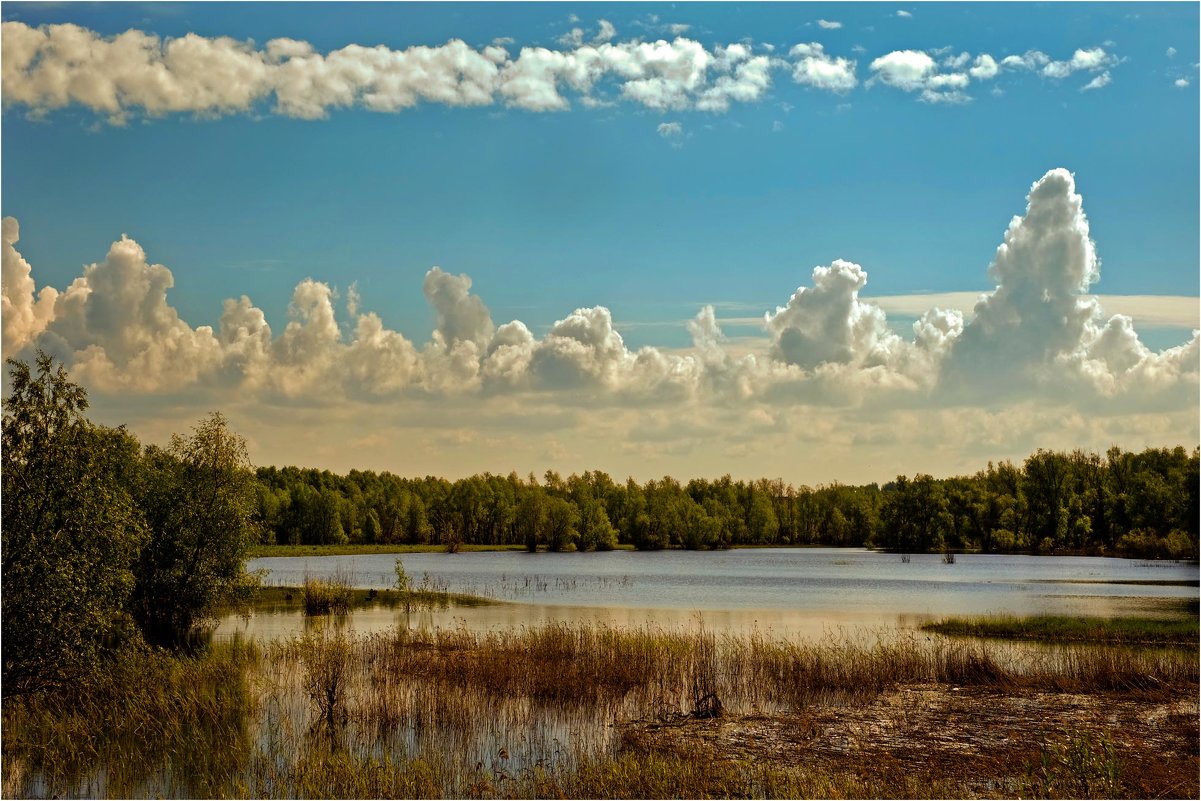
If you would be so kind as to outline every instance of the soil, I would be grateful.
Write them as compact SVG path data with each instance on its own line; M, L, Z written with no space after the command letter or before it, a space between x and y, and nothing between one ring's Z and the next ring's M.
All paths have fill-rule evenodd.
M1108 739L1121 765L1121 795L1140 798L1198 798L1201 794L1198 777L1199 710L1196 690L1152 700L1112 694L1074 694L925 685L902 687L864 703L818 706L783 714L726 715L710 719L685 718L669 722L638 721L626 726L625 747L643 751L709 754L712 758L788 767L811 766L868 779L902 772L909 777L924 777L944 788L948 780L970 797L1012 797L1028 794L1030 777L1041 766L1045 748L1074 740L1087 743L1095 750Z

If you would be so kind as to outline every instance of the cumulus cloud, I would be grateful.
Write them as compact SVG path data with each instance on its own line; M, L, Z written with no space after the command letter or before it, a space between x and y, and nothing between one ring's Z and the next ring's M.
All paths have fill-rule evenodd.
M1187 88L1190 84L1189 80L1185 78L1180 78L1173 82L1175 87L1180 88Z
M826 362L847 363L868 361L895 346L900 339L889 331L884 313L878 306L858 300L858 292L867 284L867 274L859 265L837 259L830 266L813 268L813 287L799 287L786 306L765 315L764 324L772 339L771 356L785 363L810 369Z
M227 37L190 34L172 39L133 29L110 37L73 24L32 27L16 20L2 23L4 105L24 107L34 117L74 104L88 109L119 125L132 117L187 113L204 117L269 111L293 118L317 120L343 108L394 114L425 103L462 107L500 105L537 113L565 111L576 103L590 109L623 101L657 111L697 110L722 113L738 103L756 103L768 95L776 71L789 70L795 83L843 93L857 87L856 61L827 54L820 43L794 45L790 60L771 55L772 45L740 42L708 47L686 36L687 24L642 26L673 38L618 40L615 25L601 18L592 36L584 27L574 26L559 40L558 49L526 46L511 54L512 39L505 36L477 49L456 38L439 45L417 45L402 49L352 44L324 53L308 42L281 37L259 44ZM1001 59L961 52L936 63L930 53L911 49L895 50L871 61L873 81L911 92L927 103L966 102L968 82L993 79L1003 70L1028 70L1056 80L1084 70L1095 75L1087 88L1100 88L1118 59L1103 47L1077 49L1069 59L1057 61L1036 49ZM832 31L841 23L819 19L817 26Z
M904 10L896 10L896 16L902 18L910 18L913 16L911 12Z
M817 25L822 28L829 30L835 30L843 27L842 23L838 21L833 21L822 19L817 19Z
M794 82L844 94L854 88L857 84L855 73L856 62L842 57L832 57L824 52L824 47L820 43L796 44L790 51L790 56L795 59L792 75Z
M934 73L936 66L934 59L925 52L910 50L892 52L876 59L871 63L870 68L882 83L907 91L913 91L923 87L927 78Z
M1088 83L1082 87L1080 91L1088 91L1103 88L1111 83L1111 74L1107 71L1105 71L1095 77Z
M870 68L873 73L872 82L878 82L908 92L920 92L919 97L922 101L932 103L961 103L971 99L964 91L970 81L968 74L961 72L940 73L938 64L932 56L924 51L905 50L892 52L872 61Z
M437 326L433 334L435 343L449 349L462 342L468 342L481 347L489 341L494 331L494 326L488 309L480 297L469 292L473 281L466 275L451 275L434 266L426 275L423 287L424 296L437 314Z
M421 287L437 321L428 341L418 345L384 326L353 283L341 308L331 285L311 277L296 285L282 331L274 332L263 312L246 296L225 301L216 330L184 322L167 298L175 279L167 267L151 262L139 244L124 235L65 290L37 289L31 267L16 249L20 228L11 217L3 221L3 316L5 354L23 356L40 346L62 357L77 377L96 392L138 394L226 387L243 398L287 399L290 404L363 400L537 395L577 406L687 404L704 406L900 404L907 407L1042 398L1103 406L1196 403L1199 338L1161 352L1152 352L1139 338L1134 321L1195 326L1196 308L1178 299L1131 298L1106 317L1102 299L1086 294L1101 269L1072 174L1057 168L1032 185L1024 214L1013 219L987 272L996 287L985 294L873 300L860 296L869 281L864 267L843 259L812 269L810 285L798 287L785 304L760 318L764 335L729 341L709 305L687 324L693 347L680 351L628 347L607 307L581 307L557 320L541 338L519 319L498 326L467 276L430 268ZM888 310L912 316L911 335L888 321ZM955 309L976 302L969 315Z
M1085 49L1077 49L1070 60L1062 61L1051 61L1045 64L1042 69L1042 75L1053 78L1065 78L1078 71L1085 71L1096 72L1115 63L1116 59L1100 47Z
M999 73L999 66L993 57L988 54L980 54L976 59L974 64L969 70L969 74L973 79L980 80L988 80L993 78Z
M1143 395L1151 388L1196 384L1197 333L1188 344L1157 354L1148 350L1139 340L1129 317L1120 314L1105 320L1100 302L1084 293L1099 277L1099 261L1072 173L1055 168L1034 184L1030 191L1025 215L1013 219L988 271L997 286L975 305L974 317L954 343L944 366L949 387L973 395L1010 395L1038 387L1066 392L1091 390L1105 397L1126 393Z
M584 29L574 27L561 41L566 50L525 47L512 59L502 39L478 50L457 39L438 46L415 46L402 50L353 44L322 55L306 42L283 38L268 41L263 47L226 37L207 38L194 34L166 39L134 29L110 38L76 25L48 25L35 28L17 21L3 22L3 83L5 104L19 104L38 114L77 103L122 124L131 112L153 116L176 112L215 115L249 111L273 98L276 113L306 119L321 119L335 109L357 107L379 112L397 112L423 102L455 106L489 105L499 101L530 111L561 110L571 105L560 89L569 88L589 101L592 89L603 79L613 84L619 96L655 109L695 107L722 112L732 103L758 99L770 83L770 62L764 57L752 57L745 45L735 44L710 50L690 39L614 42L616 30L610 21L600 19L596 35L586 42Z
M20 238L19 225L15 218L5 217L2 226L2 284L0 288L0 318L2 322L3 352L12 353L21 349L44 329L53 316L57 292L54 288L46 287L37 293L30 265L14 247Z
M616 37L616 30L614 25L609 21L601 18L598 22L598 31L593 39L593 43L597 44L610 41Z
M190 384L216 367L221 361L221 348L210 326L193 329L181 320L165 296L175 281L169 269L162 265L149 263L141 246L124 235L110 249L104 261L87 265L80 277L55 297L53 315L38 338L54 353L73 352L74 372L82 379L105 390L158 391Z

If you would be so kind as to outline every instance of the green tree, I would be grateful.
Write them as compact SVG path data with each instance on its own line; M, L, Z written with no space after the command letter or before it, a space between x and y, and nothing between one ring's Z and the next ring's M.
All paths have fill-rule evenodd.
M583 502L579 508L579 551L598 550L605 551L612 550L616 544L616 530L612 525L601 502L593 498L589 498Z
M946 538L951 530L951 517L947 510L947 503L941 486L931 476L919 474L911 481L904 476L899 476L891 488L886 487L883 504L880 513L880 523L882 530L882 544L888 548L905 552L922 552L944 548Z
M563 498L552 497L547 500L547 542L548 550L555 551L564 550L575 542L577 535L578 514L573 504Z
M365 543L372 544L379 542L381 529L378 517L374 509L369 509L364 519L362 531L362 538Z
M66 370L45 353L37 352L35 377L26 363L9 360L12 390L3 401L2 447L2 566L3 696L26 694L78 681L94 670L123 627L123 608L135 583L131 566L146 535L134 503L124 484L139 452L136 440L124 431L95 427L84 416L88 403L85 389L69 381Z
M253 583L245 571L246 550L258 537L251 518L255 507L252 473L243 438L231 431L224 416L215 412L196 425L189 437L174 435L168 449L147 448L142 504L152 534L137 563L137 581L131 608L148 642L164 645L177 644L198 622L215 611L218 606Z
M523 490L521 499L518 506L516 520L517 531L527 550L532 553L537 551L538 545L546 539L547 519L547 499L542 488L536 485L531 485Z

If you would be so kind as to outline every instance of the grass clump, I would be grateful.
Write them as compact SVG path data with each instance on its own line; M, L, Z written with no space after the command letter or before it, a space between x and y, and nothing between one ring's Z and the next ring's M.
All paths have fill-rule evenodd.
M996 616L956 617L922 625L924 630L950 635L1060 642L1064 641L1142 645L1198 646L1198 620L1194 617L1157 618L1139 617L1098 618L1091 617L994 615Z
M333 577L327 579L311 576L306 576L301 592L303 607L306 616L314 616L330 614L344 614L351 609L352 587L350 577L339 569Z
M1117 754L1117 749L1112 739L1106 734L1078 733L1043 744L1038 764L1028 767L1027 793L1033 798L1100 798L1109 799L1125 797L1122 779L1124 764Z

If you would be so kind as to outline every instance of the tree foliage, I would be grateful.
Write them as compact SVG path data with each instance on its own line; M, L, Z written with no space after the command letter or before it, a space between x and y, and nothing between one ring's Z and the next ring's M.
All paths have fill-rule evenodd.
M1136 556L1195 556L1197 535L1198 455L1178 448L1131 453L1115 449L1104 455L1039 451L1019 465L1002 461L972 475L939 479L926 475L903 477L884 485L796 487L779 480L692 479L684 485L672 477L619 483L600 470L564 477L550 470L542 478L481 474L451 482L437 477L403 478L387 472L353 471L345 476L312 469L264 467L258 470L259 513L267 542L327 543L331 520L310 510L311 497L327 497L326 508L337 510L339 528L350 542L413 543L446 542L448 529L465 543L520 544L531 550L603 550L623 543L647 550L670 548L709 549L751 544L873 546L916 552L947 549L979 549L986 552L1102 553Z
M123 430L94 427L83 414L89 405L84 389L70 382L64 369L39 351L33 373L26 363L9 360L12 390L3 403L3 468L2 569L3 691L6 696L28 693L72 682L88 674L115 643L126 619L122 613L134 585L133 562L146 537L145 525L127 488L130 469L137 459L137 442Z
M145 449L124 429L93 425L86 417L87 395L51 357L39 351L33 366L10 360L11 391L3 402L3 461L2 574L3 691L6 696L31 693L84 679L96 671L110 652L124 642L179 643L200 619L249 583L244 569L246 547L258 537L252 522L255 511L279 499L269 493L256 500L256 485L243 442L219 413L202 420L188 437L175 436L167 449L150 446Z
M151 535L136 564L137 581L132 601L132 612L150 643L171 644L222 603L246 587L249 579L244 570L247 548L258 539L257 528L251 524L256 496L244 439L231 431L221 413L213 413L195 426L190 436L174 435L167 450L151 447L146 453L140 499Z

